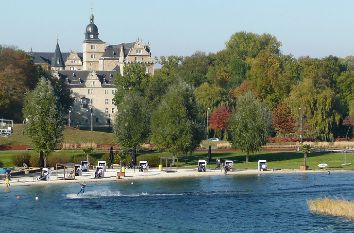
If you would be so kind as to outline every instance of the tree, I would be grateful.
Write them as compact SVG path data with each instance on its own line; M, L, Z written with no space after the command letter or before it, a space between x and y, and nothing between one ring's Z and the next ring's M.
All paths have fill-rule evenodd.
M127 65L124 68L124 74L122 77L119 73L115 78L115 84L117 89L116 93L114 97L114 102L117 106L122 102L124 98L127 93L136 93L141 96L144 92L144 88L146 84L147 80L149 76L145 71L145 66L141 64L135 63Z
M226 44L226 50L231 51L235 56L244 60L247 58L253 58L257 56L260 51L266 50L274 54L280 54L280 49L281 43L273 36L269 34L263 34L259 35L254 33L242 32L234 33Z
M136 150L139 145L143 143L147 140L150 130L150 116L144 98L136 93L128 93L124 98L122 103L118 106L118 110L115 116L114 125L114 134L117 140L117 143L121 145L125 149L131 149L133 153L134 164L136 161Z
M225 106L220 106L211 113L209 123L209 127L217 132L219 132L221 133L221 137L225 136L225 131L228 125L229 119L231 115L231 112L229 108Z
M296 122L290 108L289 107L287 103L280 103L277 107L273 109L272 114L272 125L276 132L280 135L285 135L290 133L294 133L295 126L295 122Z
M45 159L49 153L55 149L58 144L62 142L64 125L63 119L58 108L58 102L53 89L49 81L42 78L35 89L27 94L25 98L25 102L23 111L27 121L25 127L25 131L31 139L33 148L38 152L43 151Z
M153 113L151 122L152 142L176 155L193 151L200 142L203 134L203 128L201 122L202 122L193 93L186 83L179 83L170 87L169 90L162 100L156 111Z
M210 85L210 84L206 82L201 85L195 89L194 93L197 101L200 106L204 108L202 109L205 111L209 108L213 108L217 106L222 100L222 89L218 87L215 85Z
M304 168L306 171L308 167L307 164L307 157L308 155L311 151L311 146L309 144L305 144L302 146L302 150L304 154Z
M33 89L38 81L38 70L36 66L34 66L31 57L23 51L12 48L9 48L0 46L0 118L3 117L7 118L12 119L16 122L22 122L22 113L21 109L23 108L24 93L28 91Z
M237 106L236 110L231 117L229 125L230 133L232 137L233 145L245 152L246 152L246 162L248 162L250 153L253 153L259 150L261 146L266 144L267 138L269 134L271 125L271 115L269 111L266 107L249 92L240 97L237 102Z
M204 54L206 53L200 52L196 52L191 56L185 57L183 60L181 65L179 69L179 74L182 79L193 87L196 87L207 80L207 76L209 65L211 64L212 60L211 56Z

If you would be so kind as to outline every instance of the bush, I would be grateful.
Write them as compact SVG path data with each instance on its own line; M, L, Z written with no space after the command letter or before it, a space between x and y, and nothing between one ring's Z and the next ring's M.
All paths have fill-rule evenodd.
M15 166L19 167L23 167L24 162L27 166L30 166L30 158L31 158L30 154L26 153L22 153L20 154L16 154L16 155L12 157L12 161Z
M72 162L78 164L80 164L82 160L83 161L86 161L87 158L86 155L80 155L78 156L73 156L71 159ZM88 156L89 161L91 165L95 165L97 164L97 160L93 157L92 156Z
M157 155L152 154L152 155L150 154L148 155L142 155L138 156L137 161L138 165L140 161L148 161L150 167L158 167L158 166L160 163L160 157Z
M57 164L66 163L70 162L70 158L66 157L67 156L59 155L60 154L56 155L55 154L53 155L49 155L47 158L47 167L55 167L56 165Z
M34 167L39 167L40 165L40 159L39 154L32 154L30 157L29 166Z
M3 167L4 165L2 161L0 161L0 167Z

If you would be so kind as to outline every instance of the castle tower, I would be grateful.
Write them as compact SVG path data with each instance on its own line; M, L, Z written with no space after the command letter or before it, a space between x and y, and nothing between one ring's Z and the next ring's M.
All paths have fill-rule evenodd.
M59 44L58 43L58 39L57 42L55 52L51 60L51 70L64 70L65 68L65 66L61 51L60 50Z
M103 54L105 50L106 45L105 42L101 41L98 36L99 35L97 26L94 23L94 15L92 14L90 18L90 23L87 25L85 35L85 39L83 43L83 70L99 70L99 60L100 58Z

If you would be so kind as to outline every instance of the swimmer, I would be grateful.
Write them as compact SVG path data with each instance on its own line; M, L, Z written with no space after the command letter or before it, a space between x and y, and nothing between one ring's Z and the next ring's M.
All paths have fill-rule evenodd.
M81 183L81 188L79 192L76 194L79 195L80 193L84 193L85 191L86 184L85 183Z

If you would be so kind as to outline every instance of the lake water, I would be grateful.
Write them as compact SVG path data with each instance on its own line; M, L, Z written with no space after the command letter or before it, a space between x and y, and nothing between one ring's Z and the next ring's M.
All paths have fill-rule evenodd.
M132 185L130 181L97 183L88 183L84 196L75 194L80 190L80 184L74 184L28 187L12 187L10 192L5 192L2 186L0 193L0 225L3 231L10 232L287 232L354 232L354 223L340 218L321 216L310 213L307 207L306 201L312 198L327 197L336 197L354 200L354 173L333 173L328 176L325 172L316 174L279 174L240 176L223 176L175 179L135 181ZM37 195L39 200L34 200Z

